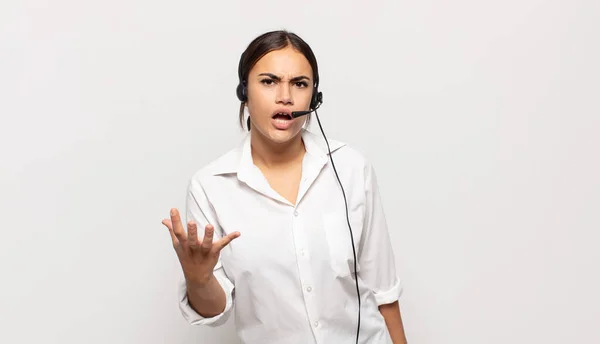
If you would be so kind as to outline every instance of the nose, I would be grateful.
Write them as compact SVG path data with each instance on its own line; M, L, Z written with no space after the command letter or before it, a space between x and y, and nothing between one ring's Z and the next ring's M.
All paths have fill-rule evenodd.
M282 82L279 85L277 93L277 97L276 102L279 104L289 105L293 105L293 101L290 86L288 83Z

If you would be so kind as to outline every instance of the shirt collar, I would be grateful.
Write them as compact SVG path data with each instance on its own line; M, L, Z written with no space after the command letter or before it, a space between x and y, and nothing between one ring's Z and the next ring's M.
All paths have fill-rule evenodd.
M256 168L252 160L250 140L252 134L248 131L236 147L211 164L210 169L212 175L237 174L240 179L251 170ZM323 164L327 164L329 152L325 140L321 135L317 135L303 128L301 134L307 154L317 159ZM328 139L329 147L332 153L347 144L336 140Z

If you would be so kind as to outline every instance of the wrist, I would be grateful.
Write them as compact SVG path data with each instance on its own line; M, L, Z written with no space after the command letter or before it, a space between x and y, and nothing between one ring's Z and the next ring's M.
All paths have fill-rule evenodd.
M214 274L210 273L209 275L199 278L186 278L186 284L187 288L192 290L205 289L210 287L212 283L216 281Z

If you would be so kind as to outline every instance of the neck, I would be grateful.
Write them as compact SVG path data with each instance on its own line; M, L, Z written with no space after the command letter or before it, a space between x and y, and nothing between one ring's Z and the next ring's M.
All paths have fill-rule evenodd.
M304 144L300 133L291 140L287 142L278 144L271 141L264 137L259 132L251 132L251 145L252 157L255 165L259 167L265 167L269 169L289 167L297 163L301 162L304 156L305 150Z

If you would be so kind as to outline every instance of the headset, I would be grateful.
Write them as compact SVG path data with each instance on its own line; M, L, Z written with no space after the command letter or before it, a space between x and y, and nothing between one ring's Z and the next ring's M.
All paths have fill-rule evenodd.
M328 140L323 130L317 111L323 102L323 97L322 92L318 91L318 85L316 82L313 86L313 92L311 97L310 110L304 111L298 111L292 112L292 117L295 118L315 112L315 113L319 127L327 146L331 163L342 192L345 204L346 217L348 226L350 233L350 237L352 245L354 262L354 273L358 303L358 320L356 336L356 343L358 343L360 329L361 311L361 301L358 283L357 264L357 260L356 251L353 234L349 218L348 204L345 191L339 177L332 155ZM238 71L240 81L236 90L237 98L243 103L247 102L248 98L247 84L241 73L242 62L241 59ZM248 117L248 130L250 130L250 120Z

